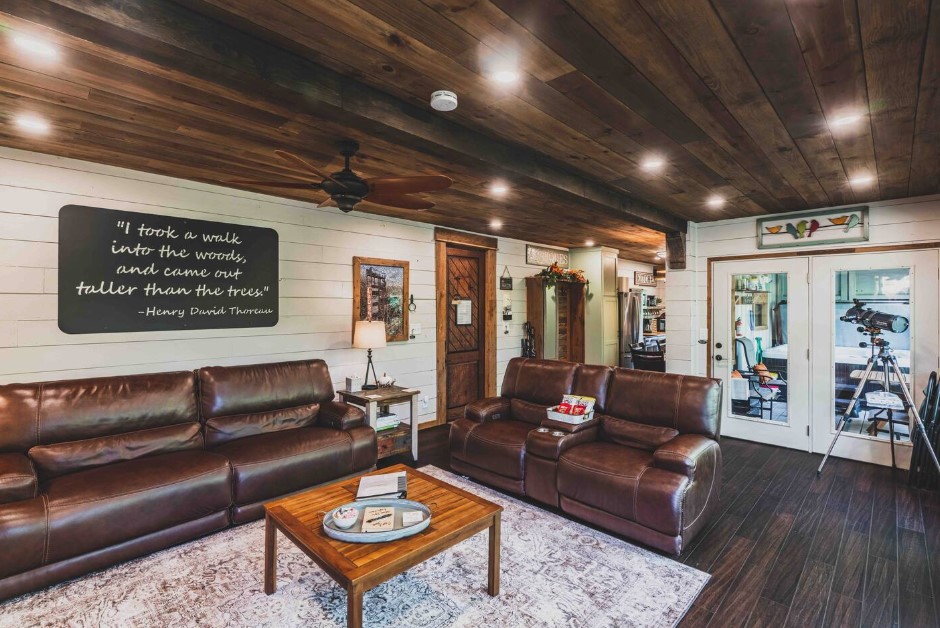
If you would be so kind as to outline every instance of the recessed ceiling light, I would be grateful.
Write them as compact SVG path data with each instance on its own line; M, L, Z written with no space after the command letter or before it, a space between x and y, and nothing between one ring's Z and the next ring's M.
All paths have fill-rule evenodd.
M502 84L511 84L517 82L520 78L519 72L511 69L503 69L495 71L491 74L491 79Z
M863 187L869 185L874 181L874 177L870 174L865 173L861 173L854 176L849 179L850 184L855 187Z
M22 50L39 56L46 59L53 59L57 58L59 53L56 47L42 40L24 35L17 35L13 37L13 43Z
M718 195L713 195L708 199L706 203L708 207L716 209L722 207L725 203L725 199Z
M652 172L661 170L665 166L665 161L662 157L656 156L650 156L641 162L641 169Z
M503 182L493 182L490 187L490 192L495 196L504 196L508 193L509 189L508 185Z
M863 114L856 112L849 112L834 117L827 122L831 130L841 130L858 124L863 119Z
M666 255L666 252L661 250L656 252L656 257L660 259L665 259Z
M34 134L44 134L49 132L51 128L48 122L37 116L26 114L15 117L14 121L15 125L22 131Z
M589 240L585 241L585 246L588 247L593 247L595 244L596 243L592 240Z
M492 219L489 224L492 229L499 229L503 226L503 222L501 220L497 219Z

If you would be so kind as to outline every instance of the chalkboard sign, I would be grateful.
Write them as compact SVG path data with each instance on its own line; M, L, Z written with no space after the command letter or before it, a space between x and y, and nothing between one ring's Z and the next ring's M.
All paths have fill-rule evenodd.
M278 233L272 229L72 205L67 205L59 211L59 269L58 328L69 334L274 326L278 320Z

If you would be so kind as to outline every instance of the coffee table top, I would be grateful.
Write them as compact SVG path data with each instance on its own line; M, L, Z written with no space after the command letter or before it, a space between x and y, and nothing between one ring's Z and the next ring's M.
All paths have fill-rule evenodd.
M406 466L400 464L376 471L368 475L406 471L408 480L408 498L427 505L433 515L428 529L411 537L384 543L346 543L326 536L322 528L322 516L334 508L354 500L358 486L359 478L348 479L264 504L266 515L276 522L278 528L336 581L345 586L354 583L372 587L489 527L503 507Z

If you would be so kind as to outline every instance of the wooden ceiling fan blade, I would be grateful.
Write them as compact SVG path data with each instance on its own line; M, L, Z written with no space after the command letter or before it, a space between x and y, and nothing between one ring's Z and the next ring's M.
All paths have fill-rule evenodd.
M305 169L321 178L330 180L346 189L345 185L333 177L317 168L302 158L292 153L281 150L275 150L274 153L280 158L293 164L298 167Z
M274 187L290 189L308 189L312 190L319 189L319 185L315 183L287 182L264 181L246 180L228 180L223 183L235 185L245 185L261 187Z
M434 203L418 198L405 196L391 195L381 195L371 194L363 200L373 203L392 207L409 209L424 210L434 207Z
M330 197L318 205L320 207L334 207L339 205Z
M451 178L441 175L425 175L423 176L389 177L380 177L365 179L373 194L392 196L410 193L435 191L445 189L451 186L453 182Z

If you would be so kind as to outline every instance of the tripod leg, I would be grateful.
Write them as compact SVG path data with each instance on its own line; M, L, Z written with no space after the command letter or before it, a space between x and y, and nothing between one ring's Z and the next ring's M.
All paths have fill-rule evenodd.
M911 394L908 389L903 376L899 367L895 356L891 355L888 359L899 381L901 390L915 420L915 423L921 435L925 440L925 446L932 459L935 466L940 474L940 462L927 436L925 428Z
M875 361L874 355L868 361L864 372L845 412L841 417L838 428L824 457L817 471L817 475L821 475L822 470L831 454L838 439L847 424L857 402L863 392L874 367Z

